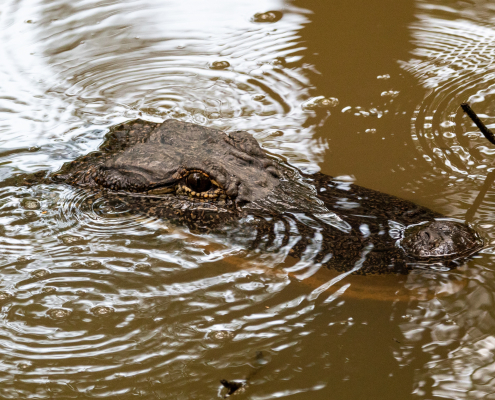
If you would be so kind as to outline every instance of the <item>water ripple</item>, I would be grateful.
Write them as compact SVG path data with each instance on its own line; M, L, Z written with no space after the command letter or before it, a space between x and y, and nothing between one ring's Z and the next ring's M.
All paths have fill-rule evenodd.
M487 124L494 124L495 110L492 96L495 92L495 75L493 71L495 48L495 30L476 19L469 18L466 12L467 8L449 9L448 18L445 18L445 8L422 3L426 12L418 14L418 21L411 27L417 48L414 52L414 58L403 64L404 68L416 76L429 92L418 106L412 121L413 137L417 149L426 161L432 163L435 173L450 176L453 182L461 183L464 179L482 181L491 168L489 144L479 131L469 119L463 116L459 107L462 102L469 102Z
M2 71L7 77L6 82L16 82L16 86L29 88L28 96L11 87L0 87L0 91L10 93L10 97L0 101L0 111L8 114L1 128L7 140L18 139L41 146L41 155L53 150L54 142L66 142L66 148L60 148L60 158L68 160L95 147L104 134L102 130L91 136L88 127L98 125L103 128L124 120L140 116L150 119L161 120L172 117L225 129L244 129L255 135L271 151L288 157L293 163L315 170L324 148L312 139L314 128L302 127L310 114L300 106L312 96L307 72L300 61L305 48L300 39L299 31L307 21L304 10L285 6L281 19L271 23L255 23L250 19L259 9L256 4L243 3L232 13L213 14L212 5L197 1L174 5L153 0L111 3L104 1L84 1L69 5L65 0L46 2L40 1L11 4L0 25L14 27L19 32L16 39L4 28L2 42L11 44L4 49ZM211 68L212 64L225 61L230 66L223 68ZM32 71L28 77L18 72L28 69ZM202 15L206 13L214 18L205 22ZM302 139L312 145L300 146ZM275 138L269 134L274 131L279 133ZM26 42L19 51L19 42Z

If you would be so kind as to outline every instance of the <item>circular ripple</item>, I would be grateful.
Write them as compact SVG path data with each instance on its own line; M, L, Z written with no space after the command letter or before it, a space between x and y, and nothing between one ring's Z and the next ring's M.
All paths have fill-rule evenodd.
M61 222L70 222L79 226L79 231L85 231L92 235L104 235L110 232L126 231L133 228L138 228L149 219L129 212L124 204L113 201L109 201L97 193L81 189L74 189L72 188L65 191L59 202L58 213L58 217ZM71 234L66 234L59 237L62 242L67 245L76 245L84 242L84 238L80 236Z
M101 129L128 119L142 117L159 121L170 117L228 130L244 129L255 135L271 151L284 155L293 163L315 170L324 147L311 137L322 118L307 125L309 114L300 105L312 96L311 69L302 62L303 45L298 33L308 21L303 10L285 5L283 11L258 12L260 4L253 2L242 2L233 7L223 2L213 5L205 2L168 4L154 0L120 3L110 6L103 0L86 0L68 5L67 0L57 0L48 7L42 0L31 2L13 2L5 6L5 15L10 15L10 19L0 19L3 47L1 73L8 76L0 85L16 82L3 90L18 101L17 108L0 97L0 111L8 114L2 131L3 137L10 140L18 138L19 127L29 125L29 134L22 138L27 145L26 150L36 145L40 150L34 154L17 155L17 159L24 157L25 169L29 168L29 160L37 159L36 167L48 165L55 151L66 160L96 148L105 131ZM27 81L23 69L36 71L36 82ZM270 131L283 131L283 137L271 137ZM18 87L33 87L32 93L21 92ZM262 104L252 99L257 95L266 96ZM28 20L34 9L39 18ZM50 67L35 68L38 61ZM12 29L17 32L15 39L9 33ZM64 146L56 145L55 141L65 141ZM273 5L281 6L278 1L269 1ZM29 59L34 65L25 65Z
M495 76L493 69L495 50L495 29L484 25L480 20L471 19L464 15L465 10L459 10L455 19L445 19L440 17L446 11L440 8L429 7L429 13L419 14L419 21L411 28L417 47L415 51L416 58L404 64L405 68L417 77L430 92L418 106L412 122L413 130L413 139L420 154L435 167L435 174L449 175L452 180L459 183L467 179L475 179L482 180L493 167L492 157L495 151L467 116L463 115L459 105L463 102L469 102L487 125L495 123Z

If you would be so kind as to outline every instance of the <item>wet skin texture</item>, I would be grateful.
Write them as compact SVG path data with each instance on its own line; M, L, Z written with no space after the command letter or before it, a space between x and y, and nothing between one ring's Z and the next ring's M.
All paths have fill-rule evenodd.
M318 263L339 271L351 271L356 274L406 273L415 267L429 265L454 267L481 248L483 244L477 233L465 224L444 219L442 215L406 200L348 183L337 181L323 174L305 175L299 171L270 157L249 133L238 131L227 134L218 130L170 119L161 124L137 120L114 127L98 151L81 157L67 164L56 174L39 173L17 177L3 184L46 184L61 183L96 191L111 202L124 204L130 211L170 220L196 231L223 231L234 240L247 236L251 247L269 250L286 248L291 256Z

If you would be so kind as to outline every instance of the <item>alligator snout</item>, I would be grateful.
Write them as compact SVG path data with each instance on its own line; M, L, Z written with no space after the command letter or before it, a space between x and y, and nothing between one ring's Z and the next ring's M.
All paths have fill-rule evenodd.
M483 242L481 238L476 231L465 224L451 220L441 219L425 222L407 227L400 243L401 247L405 250L408 255L418 258L434 258L451 259L469 256L482 248Z

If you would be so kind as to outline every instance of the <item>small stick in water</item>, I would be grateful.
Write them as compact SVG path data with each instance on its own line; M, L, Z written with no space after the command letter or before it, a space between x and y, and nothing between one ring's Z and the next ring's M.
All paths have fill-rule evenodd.
M481 205L488 191L491 187L495 179L495 170L487 175L480 191L473 203L466 213L465 220L467 224L472 221L477 211Z
M463 110L472 120L477 126L483 134L491 143L495 145L495 136L491 130L487 128L474 111L470 106L468 103L462 103L461 106Z

